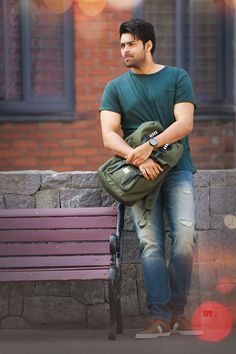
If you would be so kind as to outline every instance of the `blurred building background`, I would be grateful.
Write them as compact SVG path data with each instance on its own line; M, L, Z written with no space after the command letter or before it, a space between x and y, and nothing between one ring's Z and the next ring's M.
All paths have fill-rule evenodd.
M154 24L157 34L157 45L156 60L162 64L179 66L187 70L193 81L197 102L194 131L191 135L190 140L194 160L198 169L226 169L236 167L235 99L236 65L236 0L62 0L0 0L0 171L25 170L54 170L59 171L94 170L109 157L108 153L103 147L102 143L98 110L102 93L106 83L126 70L121 60L120 55L118 30L120 23L132 17L140 17L150 21Z

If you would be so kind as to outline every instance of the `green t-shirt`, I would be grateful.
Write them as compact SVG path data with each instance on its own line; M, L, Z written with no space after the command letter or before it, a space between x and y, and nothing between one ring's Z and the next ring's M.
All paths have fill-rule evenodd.
M175 121L174 112L174 104L181 102L190 102L195 105L194 95L191 80L186 72L182 69L169 66L165 66L161 71L151 74L135 74L131 71L127 71L122 75L108 83L105 88L101 101L100 111L107 110L121 114L121 127L125 137L137 129L140 124L147 121L159 121L165 129ZM184 149L183 155L178 163L175 167L176 170L188 170L195 172L196 170L193 164L187 136L180 141L183 145Z

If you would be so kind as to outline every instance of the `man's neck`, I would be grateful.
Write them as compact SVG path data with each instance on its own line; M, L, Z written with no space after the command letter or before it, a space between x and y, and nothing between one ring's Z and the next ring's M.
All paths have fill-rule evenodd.
M154 63L153 61L152 63L148 64L145 65L139 68L133 67L132 66L131 71L135 74L144 74L148 75L151 74L156 73L164 68L164 65Z

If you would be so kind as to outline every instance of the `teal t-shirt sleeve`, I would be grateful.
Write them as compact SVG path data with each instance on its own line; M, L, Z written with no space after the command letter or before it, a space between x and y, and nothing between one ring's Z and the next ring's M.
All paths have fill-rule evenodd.
M108 83L105 88L102 96L101 103L99 111L106 110L114 112L121 114L121 109L120 105L119 100L114 82L113 83L112 81Z
M193 88L191 79L190 78L188 74L183 69L179 69L179 70L176 83L175 102L176 103L185 102L189 102L193 103L196 108L196 105Z

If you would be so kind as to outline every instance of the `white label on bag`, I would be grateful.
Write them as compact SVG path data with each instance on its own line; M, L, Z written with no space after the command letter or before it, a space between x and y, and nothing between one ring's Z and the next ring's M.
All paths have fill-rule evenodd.
M123 168L123 172L126 174L130 172L129 168L128 167L124 167L126 168Z

